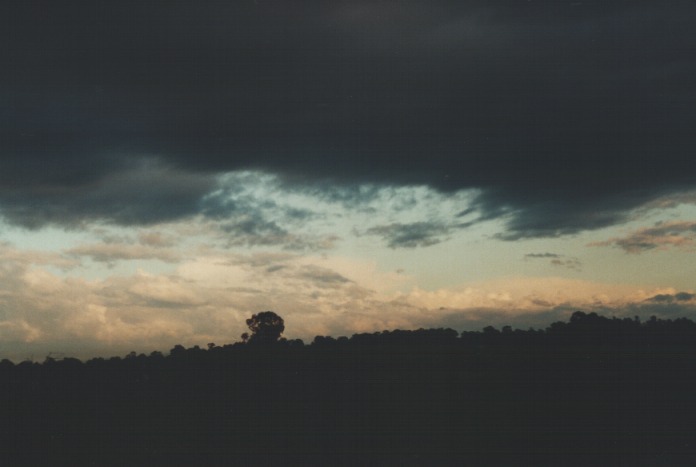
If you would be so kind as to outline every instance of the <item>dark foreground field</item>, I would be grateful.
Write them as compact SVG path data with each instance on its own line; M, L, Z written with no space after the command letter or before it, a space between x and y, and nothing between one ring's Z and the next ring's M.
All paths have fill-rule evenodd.
M696 465L696 324L686 320L637 322L576 313L569 323L556 323L544 331L487 330L458 336L453 330L394 331L340 339L318 338L310 345L288 340L271 345L238 344L206 349L176 347L168 356L157 354L83 362L71 359L14 365L4 360L0 367L2 465L352 465L524 465L627 465Z

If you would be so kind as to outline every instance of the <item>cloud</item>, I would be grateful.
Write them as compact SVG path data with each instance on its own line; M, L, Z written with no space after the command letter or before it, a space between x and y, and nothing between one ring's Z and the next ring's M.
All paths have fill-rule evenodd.
M316 200L308 200L306 195L296 189L294 193L284 192L277 177L262 173L246 172L232 173L218 177L216 190L204 196L200 202L202 209L202 220L207 223L211 231L216 231L219 237L223 239L228 248L236 246L278 246L286 250L309 251L332 249L340 237L331 233L319 234L307 228L308 223L324 216L303 205L317 205Z
M665 303L684 302L688 302L696 300L696 294L685 292L681 292L674 294L659 294L645 300L648 302Z
M507 228L499 238L555 237L623 222L630 211L660 198L693 189L694 106L692 77L696 66L688 49L696 34L689 20L696 7L687 1L660 5L647 1L600 3L424 0L379 4L361 0L334 2L201 2L172 0L165 15L156 3L132 1L76 1L67 6L41 0L3 3L0 15L11 19L0 52L9 71L2 75L0 122L3 129L0 165L0 210L8 221L35 229L47 224L79 226L81 222L101 221L130 226L183 218L204 212L201 200L216 190L215 175L248 169L277 174L293 186L428 186L446 193L472 189L481 191L474 206L483 218L504 218Z
M57 225L73 229L82 228L86 222L98 223L102 222L129 226L138 225L150 225L194 215L199 212L198 200L215 187L215 177L174 169L155 157L133 161L127 159L110 173L93 173L93 179L42 181L25 185L17 181L3 185L0 181L0 215L10 222L33 230L48 225ZM43 168L40 173L50 172L51 168ZM58 168L54 172L60 173L62 169Z
M391 249L426 247L447 241L456 231L470 227L482 220L478 219L464 221L461 219L474 214L473 210L460 211L461 205L469 202L476 195L469 192L462 192L448 196L423 186L414 187L386 188L372 191L369 200L362 192L356 196L360 199L358 212L368 214L358 227L353 228L353 233L358 236L374 236L381 237ZM379 218L373 215L379 213ZM387 220L392 222L383 223Z
M194 255L183 257L165 274L152 274L140 271L90 281L63 273L61 269L75 267L76 260L63 255L21 251L5 244L0 247L0 355L17 360L58 351L76 357L123 355L133 350L139 352L166 351L176 344L191 345L234 343L245 330L245 319L258 310L273 309L286 319L286 336L310 341L315 335L350 335L357 332L451 326L459 330L478 330L487 325L512 325L519 328L544 327L556 320L566 320L574 310L593 311L611 316L696 317L695 293L668 288L647 290L632 286L547 277L531 278L511 277L435 289L419 288L407 274L381 271L375 261L282 252L258 252L234 253L226 249L197 248ZM144 246L120 242L111 245ZM150 247L164 252L171 247Z
M7 242L0 241L0 269L9 273L20 265L35 265L52 267L62 271L68 271L79 266L79 261L73 258L58 253L33 250L22 250L15 247Z
M678 193L672 193L668 195L656 198L643 206L643 210L664 209L674 208L680 205L696 205L696 190L688 190Z
M157 260L169 263L176 263L182 259L181 253L169 249L165 249L143 245L135 245L108 243L100 244L89 244L77 246L64 251L67 255L75 257L81 257L85 256L91 258L93 261L105 263L112 266L118 261L123 260Z
M687 251L693 251L696 238L696 222L682 221L672 221L670 222L658 222L652 227L640 229L624 237L618 237L609 239L605 241L593 242L588 246L611 246L618 247L629 253L638 254L652 250L665 250L671 248L675 248Z
M142 231L138 233L138 240L140 244L152 247L159 248L163 248L175 246L177 242L173 236L157 231Z
M372 227L365 230L364 235L374 235L382 237L387 243L390 248L410 248L431 246L446 240L442 237L449 233L451 229L444 225L432 224L424 222L417 222L409 224L394 223L392 224Z
M480 282L457 288L447 288L431 291L416 288L409 293L401 296L400 300L430 312L420 316L429 316L432 321L464 330L480 330L483 326L492 325L498 326L509 325L523 330L531 327L544 328L554 321L566 321L574 311L596 312L609 317L639 317L644 320L654 315L664 319L674 319L682 317L696 319L696 301L692 292L678 292L672 288L651 290L646 290L633 286L614 284L602 284L588 281L550 277L529 278L519 277L511 277L497 280Z
M82 243L63 251L64 255L73 258L79 259L83 257L87 257L96 262L104 263L112 268L118 261L129 260L157 260L167 263L175 263L181 261L185 256L180 250L176 248L180 240L176 235L163 233L159 229L168 227L161 224L153 229L141 229L135 232L135 236L129 233L118 233L104 227L91 228L91 233L95 234L100 241L99 243Z
M279 226L277 222L267 220L257 217L242 215L231 220L220 224L219 228L228 248L236 246L279 246L286 250L297 251L312 251L333 249L340 237L330 234L323 235L301 234L291 233L285 228Z
M557 254L551 253L531 253L525 255L525 258L535 258L533 259L540 258L558 258L562 256Z
M323 284L330 287L353 282L342 275L329 269L320 267L313 265L306 265L301 270L298 278L304 281L309 281L316 284L316 283Z
M556 267L561 267L565 268L579 271L582 267L582 262L578 258L574 257L566 257L568 256L552 253L547 253L534 253L526 254L524 257L525 260L532 259L549 259L549 264Z
M555 259L551 260L550 264L554 266L564 267L568 269L579 270L581 269L582 264L579 260L575 258L569 259Z
M287 321L287 336L311 339L315 334L337 333L345 334L365 327L365 316L381 316L371 321L389 324L408 323L405 315L390 317L381 314L383 289L371 290L370 283L386 285L397 278L379 273L372 263L279 253L233 254L221 249L209 256L201 255L181 260L170 273L157 275L141 271L100 279L88 280L58 274L50 269L59 258L38 258L33 252L22 252L5 245L0 251L0 350L3 358L22 359L32 354L42 356L55 351L82 358L124 354L132 350L147 352L158 350L166 351L178 343L186 345L235 342L246 329L244 321L251 313L265 309L277 310Z

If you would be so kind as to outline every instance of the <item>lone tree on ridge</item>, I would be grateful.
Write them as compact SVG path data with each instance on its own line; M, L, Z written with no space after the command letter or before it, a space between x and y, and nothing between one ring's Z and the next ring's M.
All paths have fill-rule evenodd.
M245 321L252 333L248 340L251 343L273 343L278 341L285 328L284 324L284 320L273 311L264 311L253 315Z

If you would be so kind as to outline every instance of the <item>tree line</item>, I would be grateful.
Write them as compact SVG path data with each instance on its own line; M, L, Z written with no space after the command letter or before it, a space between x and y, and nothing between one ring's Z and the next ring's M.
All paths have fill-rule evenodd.
M305 465L665 465L692 465L696 457L696 398L696 324L688 319L611 318L578 311L565 322L556 322L544 329L485 328L477 332L460 332L450 329L393 330L342 337L316 336L311 343L283 338L284 320L274 312L258 312L247 321L250 332L236 343L186 348L178 344L166 354L158 352L86 360L48 358L42 363L1 361L0 374L0 442L8 463L16 465Z

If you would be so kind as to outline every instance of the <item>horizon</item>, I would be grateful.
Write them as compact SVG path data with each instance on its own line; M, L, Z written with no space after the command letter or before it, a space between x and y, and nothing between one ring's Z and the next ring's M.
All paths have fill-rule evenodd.
M353 0L317 5L313 2L199 2L176 0L163 7L147 2L77 1L67 5L31 0L0 5L9 38L0 47L7 66L2 75L0 161L0 357L16 361L59 351L70 357L107 356L238 341L251 314L271 309L286 319L285 337L310 342L317 335L337 336L391 329L446 328L475 331L489 325L527 329L567 320L575 310L619 317L696 318L696 159L694 62L689 47L696 35L689 22L696 6L613 2L410 1L398 4Z
M177 344L170 349L157 349L150 352L130 352L120 355L96 355L79 358L60 352L50 352L43 360L33 357L17 361L0 357L0 363L10 363L15 366L21 363L34 365L60 361L79 361L80 363L127 360L131 358L149 358L178 357L188 352L211 352L249 347L260 350L269 349L269 345L277 350L310 347L323 348L327 345L352 344L360 346L368 342L380 342L399 346L409 342L413 344L427 342L431 344L444 343L436 339L459 340L470 342L496 342L502 345L507 337L531 336L531 340L512 340L516 347L524 348L540 336L552 338L573 336L567 342L557 339L550 341L562 348L565 343L576 345L580 342L595 344L598 337L602 339L602 345L618 344L617 350L626 345L619 354L630 355L637 349L648 350L643 339L648 335L664 340L663 345L670 343L677 336L677 342L684 343L680 338L694 333L696 321L686 318L660 319L653 315L643 321L639 316L619 318L600 315L595 312L586 313L578 310L572 313L569 320L549 323L546 327L522 329L506 325L499 328L489 325L477 330L457 331L451 328L422 328L406 330L398 329L359 333L348 336L317 335L309 342L299 339L287 339L282 331L272 338L260 339L255 344L252 337L258 332L246 333L236 342L222 343L209 343L205 346L195 345L188 347ZM472 335L477 335L485 341L472 340ZM418 340L428 336L427 340Z

